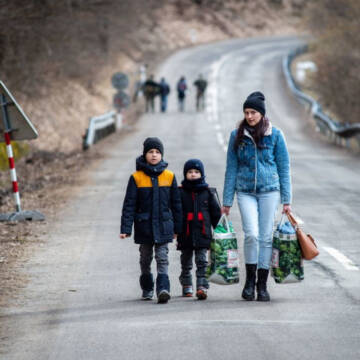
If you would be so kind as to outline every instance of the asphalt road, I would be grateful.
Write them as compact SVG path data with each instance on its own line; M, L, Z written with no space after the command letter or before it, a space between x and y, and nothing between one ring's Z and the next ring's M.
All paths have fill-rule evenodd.
M4 342L6 352L0 358L9 360L76 359L208 359L250 359L303 360L360 359L360 318L359 245L360 221L359 183L360 171L358 158L321 140L314 134L306 113L287 90L281 72L281 57L300 42L293 38L265 38L249 40L237 40L187 49L175 54L159 67L156 76L165 75L174 89L177 79L184 74L191 85L200 72L210 80L205 113L195 113L194 88L189 92L185 113L178 113L173 90L170 100L169 113L143 115L133 132L108 151L107 158L90 177L88 183L62 213L44 247L23 269L33 278L24 293L25 299L21 305L7 309L0 320L9 325L9 339ZM171 300L167 305L140 301L138 251L132 240L118 238L121 207L128 178L135 167L135 157L142 152L142 141L148 136L159 136L165 144L165 159L181 181L183 164L188 158L199 157L205 164L208 182L222 193L225 164L225 147L230 132L242 117L242 104L247 95L254 90L263 91L267 99L267 110L272 123L284 131L291 155L294 195L293 209L305 222L304 226L317 239L321 253L317 260L305 263L305 280L299 284L277 285L270 278L269 289L272 299L271 303L246 302L241 300L241 292L244 281L243 264L240 285L225 286L211 285L208 300L203 302L182 297L179 282L179 254L171 244L170 258ZM234 206L230 216L237 231L240 249L243 243L238 208Z

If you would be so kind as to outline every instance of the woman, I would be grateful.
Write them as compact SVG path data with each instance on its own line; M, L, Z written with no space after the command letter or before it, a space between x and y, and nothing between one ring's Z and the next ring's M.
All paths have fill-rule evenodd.
M266 287L272 252L272 234L275 215L280 201L283 205L283 212L291 211L290 205L291 201L291 187L289 155L283 133L272 125L265 115L265 96L260 92L254 92L248 96L243 106L244 118L237 129L231 132L228 148L223 201L223 212L228 216L236 193L242 220L242 225L245 237L244 242L244 252L246 268L246 282L242 294L243 299L251 301L255 299L255 283L256 285L258 301L270 301L270 296Z

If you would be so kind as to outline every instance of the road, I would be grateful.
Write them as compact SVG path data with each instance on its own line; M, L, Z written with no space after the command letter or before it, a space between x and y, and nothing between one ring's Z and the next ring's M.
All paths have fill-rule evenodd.
M281 72L281 57L301 41L294 38L264 38L248 40L235 40L186 49L176 53L159 66L156 77L166 76L173 88L169 112L165 114L145 114L138 122L135 131L122 138L117 145L107 151L107 157L91 175L86 185L61 214L43 248L23 268L32 277L21 305L7 309L0 319L9 326L9 335L2 358L7 360L130 359L242 359L303 360L360 359L360 353L360 283L358 235L360 231L359 159L343 150L328 144L314 135L307 114L287 90ZM284 131L291 155L294 195L293 209L305 222L305 226L318 241L321 254L317 259L305 264L305 280L299 284L277 285L270 278L269 289L272 299L271 303L246 302L241 300L244 272L242 263L241 284L229 286L212 285L206 302L181 297L179 281L179 254L171 244L170 259L171 301L165 305L140 301L138 251L132 240L118 238L121 207L128 178L135 167L135 157L141 153L143 140L148 136L159 136L165 144L165 157L180 183L183 163L189 158L198 157L204 161L208 182L222 193L226 143L230 132L242 118L242 105L247 95L254 90L264 91L267 101L267 111L272 123ZM194 88L189 92L185 113L178 113L174 93L175 82L183 74L191 84L200 72L210 80L206 112L196 113L194 109ZM240 249L243 241L238 208L234 205L230 216L237 231Z

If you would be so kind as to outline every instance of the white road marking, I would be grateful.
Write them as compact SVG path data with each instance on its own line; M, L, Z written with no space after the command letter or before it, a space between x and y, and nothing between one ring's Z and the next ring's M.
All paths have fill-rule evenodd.
M360 269L347 257L339 251L337 249L330 247L323 247L328 253L338 261L348 270L355 271L359 271Z
M219 72L221 67L231 54L228 54L223 56L217 61L212 64L211 68L209 86L207 92L206 105L207 103L207 119L210 123L214 123L215 128L218 142L222 149L227 153L227 142L221 130L221 126L219 122L218 111L218 97L217 84Z

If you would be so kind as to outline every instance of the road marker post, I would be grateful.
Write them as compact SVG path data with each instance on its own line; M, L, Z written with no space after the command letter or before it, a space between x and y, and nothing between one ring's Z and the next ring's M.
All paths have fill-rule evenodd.
M0 221L38 221L45 220L44 215L37 211L23 211L21 208L19 189L17 179L12 147L11 140L28 140L37 138L38 134L35 128L15 100L2 81L0 81L0 101L2 122L0 122L0 133L4 132L4 141L6 145L6 149L9 162L10 173L12 184L13 194L15 202L15 212L12 213L0 214Z

